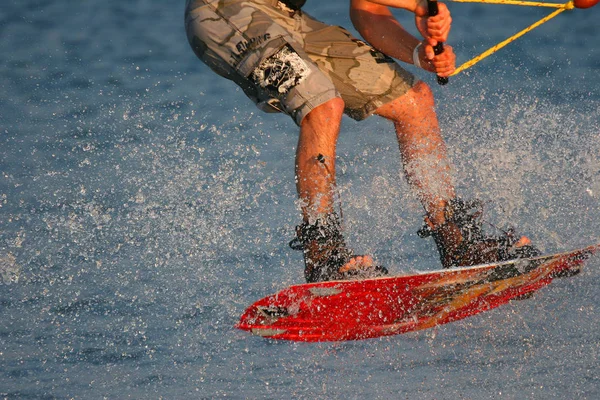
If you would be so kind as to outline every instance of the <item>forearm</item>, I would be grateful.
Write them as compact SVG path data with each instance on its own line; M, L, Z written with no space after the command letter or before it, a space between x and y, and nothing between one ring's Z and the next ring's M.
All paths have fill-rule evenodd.
M364 39L381 52L406 63L413 63L413 52L418 57L420 66L427 71L434 72L441 76L450 76L455 69L456 56L450 46L445 46L444 52L436 55L433 47L442 42L447 42L452 20L449 10L443 3L438 3L439 12L436 16L428 17L427 0L351 0L350 15L354 25ZM391 13L390 7L402 8L415 13L415 25L423 39L417 38L404 29ZM420 42L423 46L417 47Z
M357 1L351 0L352 3L357 3L366 2L383 6L407 10L417 15L422 16L427 15L427 0L363 0Z
M350 13L351 19L355 27L364 39L377 49L390 56L407 63L412 63L412 52L420 41L406 30L401 25L391 13L388 6L406 9L412 11L417 7L418 2L414 0L352 0Z

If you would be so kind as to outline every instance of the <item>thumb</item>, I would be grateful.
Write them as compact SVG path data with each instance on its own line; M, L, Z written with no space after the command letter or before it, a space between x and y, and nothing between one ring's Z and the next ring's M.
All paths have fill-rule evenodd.
M435 54L434 49L432 45L428 43L428 44L424 46L425 48L425 54L427 59L429 60L433 60L435 56Z

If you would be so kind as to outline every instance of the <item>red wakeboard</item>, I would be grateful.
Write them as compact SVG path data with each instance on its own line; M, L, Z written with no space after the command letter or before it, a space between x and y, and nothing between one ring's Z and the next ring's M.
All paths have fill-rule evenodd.
M393 335L430 328L468 317L495 308L516 298L524 298L552 282L553 278L572 276L579 272L586 259L600 249L600 244L581 249L558 254L527 259L519 259L501 263L435 271L431 272L360 280L334 281L295 285L257 301L245 311L236 327L266 338L311 342L356 340Z

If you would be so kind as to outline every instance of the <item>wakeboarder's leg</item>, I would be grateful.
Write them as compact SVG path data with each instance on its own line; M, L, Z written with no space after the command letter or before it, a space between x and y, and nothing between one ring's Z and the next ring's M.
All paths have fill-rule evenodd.
M296 183L303 215L303 223L297 227L297 238L304 253L305 265L305 276L308 282L359 277L369 277L382 275L384 270L373 266L372 256L354 256L346 244L342 233L340 217L336 211L335 198L336 185L335 174L335 166L336 146L345 102L339 98L335 98L311 110L302 121L296 156Z
M444 142L441 136L437 118L434 109L434 100L430 88L422 82L418 82L410 91L403 96L379 108L375 113L394 122L401 155L404 172L409 184L413 187L426 211L425 226L419 233L423 237L433 236L437 246L442 264L445 268L493 262L523 257L531 257L540 253L530 243L529 238L516 236L513 230L508 230L497 236L487 236L483 234L481 217L483 210L482 202L476 200L466 201L456 198L451 172L451 167Z

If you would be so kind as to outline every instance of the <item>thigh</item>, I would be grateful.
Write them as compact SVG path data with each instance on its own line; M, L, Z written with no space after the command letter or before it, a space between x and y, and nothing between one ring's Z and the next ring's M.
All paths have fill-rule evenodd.
M217 72L227 75L232 68L247 77L264 55L268 56L274 53L284 40L290 41L288 32L273 21L271 17L260 8L260 4L251 1L229 0L220 1L216 0L188 0L186 12L186 32L191 45L198 56Z
M296 33L297 18L273 6L271 0L256 1L222 0L188 0L186 11L186 32L191 45L198 57L219 74L232 80L239 84L247 95L262 109L266 111L273 109L288 113L299 123L305 115L317 106L339 95L329 77L323 73L304 51L301 37Z
M332 81L346 104L346 113L353 118L359 120L366 118L382 105L387 104L408 92L418 81L414 75L403 69L391 58L376 50L366 43L354 37L342 27L325 25L305 14L305 21L304 48L309 56Z

